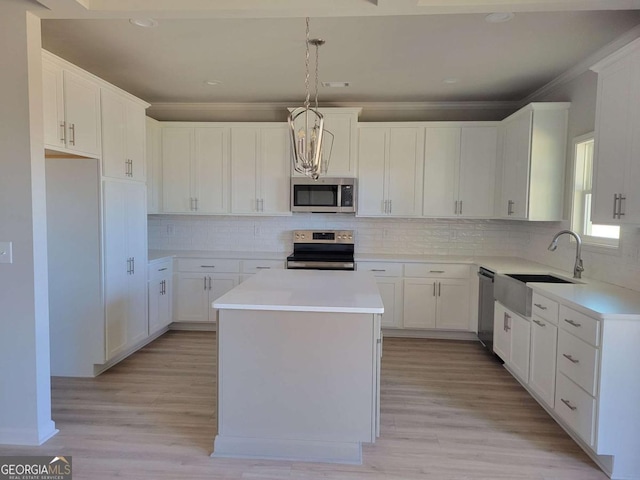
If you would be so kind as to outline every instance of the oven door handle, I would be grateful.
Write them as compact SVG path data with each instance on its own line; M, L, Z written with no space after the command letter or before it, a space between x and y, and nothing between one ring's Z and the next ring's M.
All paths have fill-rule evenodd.
M323 262L321 261L307 262L287 261L287 269L322 269L345 270L355 270L355 262Z

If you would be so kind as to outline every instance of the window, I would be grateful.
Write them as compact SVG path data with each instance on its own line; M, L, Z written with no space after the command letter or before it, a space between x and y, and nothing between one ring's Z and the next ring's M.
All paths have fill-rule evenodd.
M607 225L591 224L591 212L594 142L594 135L591 133L574 139L574 154L575 160L573 205L572 216L572 229L581 234L585 243L595 245L614 247L618 247L619 243L620 227L615 225Z

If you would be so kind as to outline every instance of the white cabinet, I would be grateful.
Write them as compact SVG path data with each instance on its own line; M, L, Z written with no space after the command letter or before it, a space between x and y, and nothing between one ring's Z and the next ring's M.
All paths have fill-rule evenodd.
M528 320L505 307L500 303L496 301L494 312L494 343L493 347L494 351L505 363L513 374L517 376L524 384L528 384L529 374L530 342L530 324Z
M156 214L162 212L162 160L161 156L162 148L162 128L161 123L149 117L146 117L146 147L145 151L146 163L147 193L147 210L149 214Z
M500 303L496 301L494 303L494 327L493 350L505 363L509 362L511 349L511 339L512 317L507 309Z
M146 193L144 184L112 180L104 180L103 185L103 215L105 295L106 329L106 357L107 361L139 342L148 336L147 303L147 270Z
M591 68L598 73L598 82L596 116L593 197L591 218L594 223L605 224L640 224L640 194L637 187L640 182L640 165L637 160L640 155L640 143L637 138L640 127L640 97L637 93L637 86L640 81L640 41L635 41Z
M329 146L331 151L328 169L326 176L335 177L357 177L357 134L358 116L362 109L360 108L347 108L337 107L335 108L319 108L320 113L324 116L324 129L333 135L333 141L332 146L329 142L330 135L325 136L324 158L329 154ZM292 170L293 176L300 176L300 174Z
M397 127L381 124L370 124L359 126L358 205L358 216L398 216L403 217L420 216L422 208L422 180L424 145L424 127Z
M145 181L145 110L147 105L104 87L101 90L102 160L103 176L141 181Z
M531 342L530 369L529 384L532 390L549 406L553 408L555 398L556 358L558 329L556 325L535 315L532 317L531 330Z
M282 215L290 214L290 159L288 129L287 124L275 124L268 126L261 125L231 126L231 212L235 214L253 214Z
M149 264L148 277L148 289L149 335L157 332L167 326L172 322L173 273L172 260L168 260Z
M216 127L205 124L195 126L191 123L170 122L163 124L162 133L162 212L167 213L191 213L206 214L229 213L229 128L222 126Z
M174 322L215 322L217 318L217 311L211 307L212 302L239 284L240 280L240 260L199 258L195 259L178 259L174 301Z
M447 330L469 330L469 280L441 278L404 278L404 318L403 323L405 328L431 328Z
M423 216L446 217L458 216L471 217L492 217L494 213L494 188L498 134L497 126L458 126L454 124L436 124L427 126L425 136Z
M97 158L101 156L100 86L88 74L50 53L43 50L43 91L44 133L45 147L56 151Z
M497 214L504 218L544 221L561 220L563 215L564 172L565 168L567 125L569 103L532 103L513 114L502 122L503 143L502 148L502 174L501 199Z
M403 322L403 278L403 264L390 262L358 262L357 267L358 271L369 271L374 275L383 301L384 309L381 324L383 328L402 328Z

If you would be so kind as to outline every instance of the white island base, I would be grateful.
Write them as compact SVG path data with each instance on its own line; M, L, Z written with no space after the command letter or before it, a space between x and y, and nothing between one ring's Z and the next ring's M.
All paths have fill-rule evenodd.
M365 272L299 272L286 270L278 272L262 272L219 299L213 305L219 309L218 329L218 430L214 443L213 457L261 458L362 464L362 442L374 442L379 432L379 383L381 347L380 316L382 305L374 278ZM283 301L285 291L289 291L291 299L301 299L294 290L311 288L309 282L324 282L323 291L344 287L369 305L359 309L353 305L347 306L340 298L354 300L343 290L331 298L322 312L322 306L298 305ZM251 302L257 291L260 298L259 305ZM271 297L264 290L273 289ZM340 305L348 311L339 313ZM275 300L268 306L268 298Z

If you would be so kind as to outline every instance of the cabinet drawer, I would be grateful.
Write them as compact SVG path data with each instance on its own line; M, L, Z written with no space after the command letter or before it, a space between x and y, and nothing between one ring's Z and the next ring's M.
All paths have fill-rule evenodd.
M357 262L357 271L370 271L376 276L402 277L402 263L382 262Z
M169 260L153 264L148 266L148 280L165 277L172 274L172 260Z
M276 260L243 260L242 265L242 273L253 274L263 270L276 269L284 269L284 261Z
M592 447L595 443L595 418L596 400L580 388L564 375L561 373L557 376L555 404L554 410L579 437Z
M556 302L534 292L532 299L532 313L537 315L542 318L556 324L558 320L559 304Z
M406 277L435 277L458 278L468 279L470 276L470 266L465 264L438 264L406 263L404 266L404 272Z
M591 395L595 395L597 382L598 370L598 350L592 346L586 343L564 330L560 330L558 344L557 361L558 369L577 384L583 388Z
M194 272L223 273L240 273L240 261L232 259L216 259L206 258L190 259L178 259L178 271L183 272Z
M599 321L593 318L576 311L563 305L560 305L559 316L559 323L562 328L592 345L597 346L599 345Z

